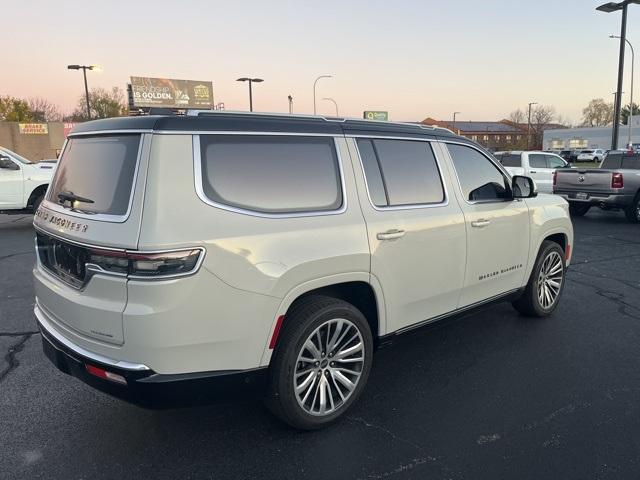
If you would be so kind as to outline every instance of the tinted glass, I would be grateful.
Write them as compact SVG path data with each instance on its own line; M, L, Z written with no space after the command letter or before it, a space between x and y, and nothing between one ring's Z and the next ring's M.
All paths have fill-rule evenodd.
M470 201L491 201L502 200L511 198L510 192L507 186L506 179L496 166L485 156L473 148L461 145L449 144L448 146L462 190L464 197Z
M539 154L530 154L529 157L529 163L531 168L547 168L546 157L545 155Z
M632 155L626 156L622 155L622 163L621 168L624 169L640 169L640 156L636 155Z
M566 162L564 161L560 158L553 155L548 155L546 156L547 160L547 164L549 168L557 169L558 168L562 168L566 166Z
M69 192L81 197L93 200L93 203L78 203L77 209L89 213L98 213L114 215L124 215L127 211L132 192L140 142L140 135L136 134L129 135L82 137L69 139L51 187L48 199L55 203L60 203L58 193Z
M502 154L498 154L494 156L499 160L501 164L507 167L521 167L521 154L515 154L506 153Z
M611 152L606 156L601 165L601 168L606 169L616 169L621 168L622 158L622 153L618 152Z
M374 139L373 144L380 167L387 194L389 205L394 206L436 203L444 202L444 190L435 158L429 143L422 141L388 140Z
M333 138L323 137L203 135L201 139L201 161L203 188L205 195L213 201L230 206L266 213L288 213L337 210L342 204L342 197L338 161Z
M374 205L379 206L386 206L389 204L382 178L376 154L373 145L373 141L369 139L358 139L357 143L365 174L369 194Z

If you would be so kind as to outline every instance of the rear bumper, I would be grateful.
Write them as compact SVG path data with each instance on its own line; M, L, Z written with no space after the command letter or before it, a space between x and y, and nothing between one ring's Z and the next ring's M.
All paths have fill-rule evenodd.
M587 192L588 198L584 199L580 199L576 197L577 192L572 192L557 190L553 193L562 197L570 203L584 205L588 204L593 205L603 205L609 207L615 207L624 208L631 204L634 198L634 195L615 194L597 193Z
M77 378L92 387L110 395L146 408L171 408L183 406L230 401L249 396L261 396L266 389L268 377L267 367L250 370L201 372L181 374L159 374L150 369L136 368L134 364L124 364L125 368L117 366L117 362L91 354L80 347L76 347L67 340L63 343L54 332L47 329L39 320L38 325L42 334L43 351L49 360L61 371ZM89 373L86 366L96 367L117 375L125 380L126 384L104 379Z

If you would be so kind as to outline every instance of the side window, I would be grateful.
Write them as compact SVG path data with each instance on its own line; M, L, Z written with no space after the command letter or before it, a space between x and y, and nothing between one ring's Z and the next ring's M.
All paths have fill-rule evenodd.
M547 163L549 168L555 169L559 168L563 168L566 166L566 162L565 162L560 158L556 156L552 155L548 155L546 156L547 160Z
M511 195L507 180L497 166L477 150L471 147L455 144L447 144L448 149L451 155L464 197L467 201L476 201L485 202L511 200Z
M529 157L529 163L531 168L547 168L546 155L538 154L530 154Z
M521 154L503 153L505 154L500 154L496 156L502 165L506 167L521 167Z
M390 206L417 205L439 203L445 200L444 189L437 164L430 143L422 141L374 139L358 139L357 143L363 163L367 183L374 205L381 207Z
M212 201L229 206L265 213L294 213L338 210L343 202L338 160L333 137L224 135L200 135L202 184L204 195Z

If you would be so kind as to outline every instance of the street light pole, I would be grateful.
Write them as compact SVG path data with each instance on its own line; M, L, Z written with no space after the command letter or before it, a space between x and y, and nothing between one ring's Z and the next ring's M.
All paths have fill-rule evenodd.
M248 82L249 84L249 100L250 112L254 111L253 110L252 97L252 83L260 83L264 81L264 80L260 78L256 78L242 77L243 78L238 78L237 81L242 82Z
M86 70L99 70L100 68L96 65L68 65L66 69L75 70L82 70L84 79L85 96L87 112L87 119L91 121L90 103L89 94Z
M321 100L329 101L333 103L335 108L336 113L336 117L339 117L339 112L337 103L333 98L327 97L325 97Z
M456 128L455 129L456 122L456 118L457 114L459 114L462 112L453 112L453 122L452 127L455 134Z
M288 95L289 109L289 114L292 114L293 112L293 99L292 95Z
M640 0L625 0L619 3L611 2L599 6L595 9L606 13L611 13L622 9L621 31L620 35L619 60L618 66L617 93L614 108L611 149L616 150L618 146L619 122L620 117L622 90L624 67L624 59L626 39L627 9L629 4L639 4Z
M530 148L531 128L531 109L532 105L537 105L537 103L535 102L530 102L528 105L528 121L527 142L527 150L531 149Z
M631 139L632 127L631 121L633 116L634 105L633 101L634 87L634 60L635 56L633 47L630 41L625 38L626 44L630 47L632 63L631 68L631 80L630 103L628 121L628 148L632 145ZM620 38L619 36L615 35L609 35L610 38Z
M326 75L321 75L316 78L314 82L313 89L313 98L314 114L315 116L317 112L316 101L316 86L318 81L323 78L331 78L334 76L329 74L324 74Z

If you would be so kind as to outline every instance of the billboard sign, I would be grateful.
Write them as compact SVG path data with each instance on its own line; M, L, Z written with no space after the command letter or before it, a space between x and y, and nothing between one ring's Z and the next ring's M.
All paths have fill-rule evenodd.
M363 118L367 120L369 120L388 121L389 117L387 111L364 111Z
M76 124L77 123L71 122L65 122L63 125L63 134L65 138L67 137L73 128Z
M19 130L20 134L33 134L48 135L48 125L45 123L19 123Z
M172 108L189 109L187 108L211 109L213 104L213 94L212 81L201 81L138 77L131 76L131 87L134 107L149 107Z

